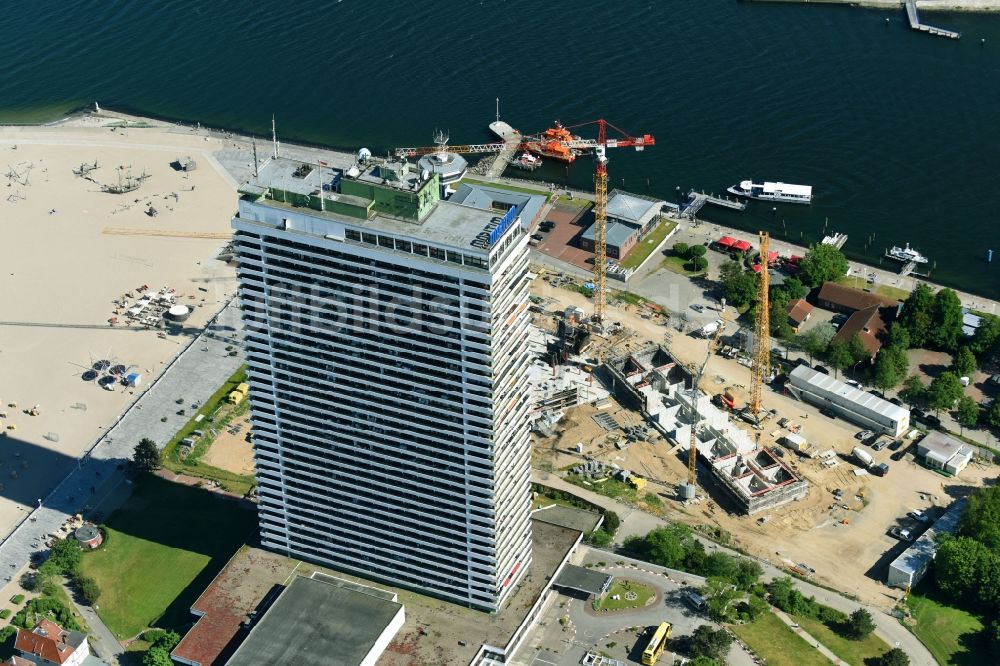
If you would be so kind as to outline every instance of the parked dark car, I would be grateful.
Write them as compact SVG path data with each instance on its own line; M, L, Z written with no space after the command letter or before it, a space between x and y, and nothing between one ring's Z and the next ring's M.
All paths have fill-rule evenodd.
M887 475L889 471L889 467L886 463L882 463L870 469L872 473L877 476L883 477Z
M544 240L544 236L536 233L531 236L532 240L540 241Z
M889 402L898 406L903 406L904 403L898 397L894 397L889 400Z
M895 451L899 450L902 446L903 442L899 440L896 440L891 443L888 447L890 451Z

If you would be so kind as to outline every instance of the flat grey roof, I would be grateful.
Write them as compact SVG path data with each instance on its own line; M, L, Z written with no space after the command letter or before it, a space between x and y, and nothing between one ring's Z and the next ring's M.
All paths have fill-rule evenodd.
M546 197L541 194L533 195L506 190L501 188L484 186L475 184L462 183L447 201L484 210L490 210L497 203L507 206L515 206L522 221L526 225L533 221L545 203Z
M378 214L367 219L363 219L300 207L267 198L249 202L254 205L294 211L321 219L328 219L356 228L366 228L405 237L449 245L470 253L480 253L481 249L471 245L472 241L500 216L495 212L468 205L462 205L448 201L440 201L421 222ZM243 192L260 196L270 187L302 195L322 191L324 200L367 205L368 200L329 191L335 177L340 174L340 170L288 158L269 159L260 169L258 177L252 177L238 189ZM382 181L367 175L367 171L355 179L373 183ZM311 172L300 178L293 174L305 166L311 167ZM408 193L416 191L403 186L399 191ZM418 174L411 173L407 177L414 178Z
M615 190L610 194L607 206L607 217L643 226L654 216L660 213L666 202L625 192Z
M607 574L567 563L555 582L556 586L580 591L591 594L601 594L606 590L612 576Z
M607 243L620 248L631 236L637 232L638 228L632 225L609 220L607 226ZM595 237L595 228L596 224L592 224L583 234L582 238L593 241Z
M956 530L966 504L966 499L962 498L955 501L941 517L911 546L892 562L890 567L898 571L912 575L920 572L935 555L937 548L935 540L936 534L945 533L953 534Z
M533 512L532 516L533 520L544 522L580 532L586 534L594 530L601 520L601 516L595 512L577 508L557 505Z
M324 581L297 576L256 624L242 644L228 661L226 666L269 666L277 664L300 666L358 666L366 657L376 641L401 608L401 604L343 586L332 585Z
M806 384L829 393L838 395L858 405L898 422L907 417L909 410L854 387L804 365L799 365L789 375L794 385L801 385Z

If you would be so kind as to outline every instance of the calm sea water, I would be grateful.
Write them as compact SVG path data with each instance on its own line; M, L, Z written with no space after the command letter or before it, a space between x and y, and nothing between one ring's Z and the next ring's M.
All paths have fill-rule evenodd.
M927 21L964 32L958 42L908 31L903 11L883 12L839 6L740 3L728 0L592 3L526 0L437 3L366 0L202 3L192 0L121 2L71 0L47 5L19 0L6 3L0 30L0 122L29 122L53 119L96 99L107 107L267 134L276 113L281 138L353 149L427 144L434 128L449 128L453 144L486 140L498 95L503 118L525 132L541 130L558 118L568 125L602 117L633 133L653 132L658 144L645 152L611 151L611 184L674 200L677 187L719 191L744 177L812 184L817 197L810 207L755 204L745 213L704 209L708 218L750 230L764 228L788 240L818 241L825 227L850 234L847 254L876 263L885 246L909 242L936 261L935 281L1000 298L1000 265L986 265L986 249L1000 250L1000 15L928 14ZM584 159L569 168L548 164L534 176L587 188L592 164Z

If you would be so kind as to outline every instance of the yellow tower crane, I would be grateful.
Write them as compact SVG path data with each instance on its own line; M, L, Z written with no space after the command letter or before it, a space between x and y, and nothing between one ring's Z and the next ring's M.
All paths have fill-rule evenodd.
M759 274L758 297L758 303L755 321L751 369L751 382L749 410L756 418L762 410L762 402L763 386L770 372L769 301L769 275L768 270L769 236L767 232L759 231L761 269Z

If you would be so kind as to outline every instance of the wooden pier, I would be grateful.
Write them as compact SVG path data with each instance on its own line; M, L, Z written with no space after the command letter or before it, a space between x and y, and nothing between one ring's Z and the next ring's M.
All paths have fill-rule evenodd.
M905 6L909 23L911 29L931 34L953 39L957 39L961 36L959 32L948 30L927 25L920 22L915 0L905 0Z
M720 197L702 192L697 192L692 189L687 193L688 201L681 207L680 214L692 220L700 210L708 203L722 207L742 211L746 209L748 203L735 199L731 199L727 197Z

